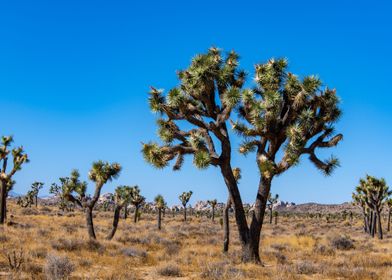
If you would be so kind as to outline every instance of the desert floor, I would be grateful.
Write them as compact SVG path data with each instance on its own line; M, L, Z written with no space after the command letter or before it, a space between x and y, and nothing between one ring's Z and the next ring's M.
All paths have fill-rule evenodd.
M23 209L10 202L8 224L0 229L1 252L0 257L0 279L46 279L57 264L59 270L68 268L72 273L70 279L359 279L392 279L392 235L386 232L384 240L371 239L362 232L361 220L338 220L328 222L324 219L291 217L279 219L278 225L264 224L261 246L262 265L240 263L240 248L235 225L233 219L231 226L232 231L230 252L226 255L222 253L222 238L223 232L219 217L213 222L205 217L199 218L191 215L186 223L182 222L182 215L174 216L168 214L164 217L162 231L156 229L156 216L152 214L142 214L140 222L134 225L132 216L125 220L121 219L117 233L112 242L104 239L111 227L112 219L112 212L96 212L95 223L98 242L88 240L83 213L77 212L59 215L57 209L45 207ZM60 258L65 256L69 259Z

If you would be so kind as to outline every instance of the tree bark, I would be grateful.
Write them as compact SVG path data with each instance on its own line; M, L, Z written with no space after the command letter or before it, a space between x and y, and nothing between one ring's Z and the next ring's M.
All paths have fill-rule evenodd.
M6 217L6 211L7 193L7 189L6 191L7 186L6 182L2 179L0 179L0 224L4 224Z
M186 205L184 205L184 221L187 221L187 212Z
M231 199L230 194L224 209L223 216L223 221L224 235L223 252L227 252L229 251L230 235L229 213L229 211L230 207L231 209Z
M387 228L388 233L390 231L391 217L391 210L389 210L388 213L388 221L387 224L388 222Z
M269 223L272 224L273 220L273 211L272 204L269 209L270 215L270 219Z
M278 214L276 211L275 220L275 225L279 224L278 223Z
M136 205L135 207L134 222L135 223L137 223L138 219L138 216L139 206Z
M161 209L158 209L158 229L161 230Z
M127 204L124 208L124 220L126 220L128 216L128 209Z
M118 225L120 216L121 207L117 205L115 208L113 221L111 233L110 231L109 235L105 238L108 240L112 240L117 230Z
M268 197L270 192L271 184L271 178L267 178L263 176L261 176L254 210L249 232L250 234L250 239L249 246L245 247L244 256L245 261L251 262L260 263L259 247L261 231L263 224Z
M95 230L94 232L93 217L92 208L88 207L86 209L86 221L87 227L89 238L94 239L96 239Z
M378 237L381 241L383 238L382 224L381 217L381 213L378 209L377 211L377 219L378 231L377 229L378 233Z
M212 207L212 222L216 221L215 220L215 207Z

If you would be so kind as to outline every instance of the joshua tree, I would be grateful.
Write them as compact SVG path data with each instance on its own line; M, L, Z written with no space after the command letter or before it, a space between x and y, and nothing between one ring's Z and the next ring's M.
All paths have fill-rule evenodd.
M161 230L162 211L166 206L166 203L162 195L157 195L154 200L155 201L155 205L158 210L158 221L157 226L158 224L158 229Z
M215 200L208 200L207 203L211 206L212 210L212 220L214 223L215 217L215 210L217 203L217 199L213 199Z
M379 240L380 239L383 239L383 236L381 216L382 209L388 198L392 193L389 189L384 179L378 179L374 177L367 175L365 179L361 179L359 185L356 189L357 194L353 194L354 199L361 199L365 202L367 207L371 210L370 227L370 233L373 238L377 230Z
M138 186L134 186L132 189L132 193L130 203L135 206L134 221L134 223L137 223L139 216L139 210L141 206L145 203L145 197L140 194L140 190Z
M371 232L370 225L371 227L370 218L370 209L367 205L366 203L365 196L364 192L363 192L361 187L357 187L356 189L356 193L353 193L352 196L353 200L353 204L358 206L361 208L364 221L364 232L370 234Z
M85 210L88 233L89 237L93 239L96 239L93 222L93 216L92 212L94 207L100 196L101 190L104 184L113 179L118 177L122 167L116 163L110 164L106 162L98 161L93 163L92 168L89 173L89 179L95 183L95 191L92 197L86 196L87 183L79 181L79 173L76 169L72 172L71 177L60 178L62 185L62 195L67 201L75 203Z
M40 189L42 189L44 185L44 183L40 182L34 182L31 187L32 194L34 198L35 202L35 203L36 208L38 205L38 196Z
M120 186L116 188L114 197L114 201L115 205L113 223L111 232L109 234L106 239L111 240L114 236L116 232L117 229L120 216L121 209L128 204L129 204L133 193L133 187L127 186Z
M20 170L23 164L28 162L28 155L23 152L23 147L13 148L15 149L10 150L10 147L13 141L13 136L4 137L4 135L1 140L0 153L0 224L4 224L6 216L6 206L8 193L12 188L15 182L12 179L16 172ZM13 165L9 172L7 172L10 156L12 156L12 161Z
M255 69L256 88L244 91L242 95L242 102L238 109L240 120L232 123L233 128L244 140L239 149L240 153L245 154L256 152L256 162L260 172L260 179L255 204L255 208L249 230L250 241L250 258L259 262L259 248L260 236L267 202L273 179L299 163L301 155L308 155L311 162L326 175L330 175L339 162L334 156L325 161L320 160L316 154L317 148L327 148L336 146L344 136L340 134L334 135L333 125L340 117L339 101L335 90L321 88L322 82L314 76L307 76L301 80L295 75L287 71L287 61L283 59L271 60L264 64L256 64ZM282 157L276 156L282 153Z
M193 193L194 192L190 191L188 192L184 192L179 196L179 200L180 200L184 208L184 221L188 220L187 219L187 208L186 208L189 201Z
M388 209L388 213L387 216L388 214L387 226L387 230L389 233L390 229L391 222L392 208L392 198L389 198L386 202L386 204Z
M264 65L256 65L256 79L258 87L253 90L242 90L245 80L245 72L238 69L238 55L232 51L224 59L219 50L212 47L207 54L196 56L187 70L179 72L180 86L173 89L165 96L162 91L152 88L149 101L152 110L166 117L158 120L160 138L166 143L162 147L155 143L144 144L142 150L146 160L158 168L165 167L175 158L174 170L180 170L185 155L193 155L195 167L206 168L211 165L219 167L229 192L233 206L241 244L243 261L260 262L259 251L260 235L268 196L273 178L297 163L301 154L308 154L317 167L329 175L338 162L334 157L324 163L315 154L315 149L335 146L343 138L340 134L329 139L333 133L332 125L339 117L338 100L333 89L320 90L321 82L313 77L307 77L302 81L286 71L286 60L271 61ZM257 161L261 174L260 184L256 198L255 209L250 226L248 225L239 190L231 166L231 142L227 127L227 123L233 110L238 107L240 114L250 125L238 122L233 123L233 128L247 139L239 150L243 153L257 151ZM182 130L175 122L184 121L190 123L189 130ZM281 162L276 163L276 154L283 149L284 155ZM307 145L310 140L315 141Z
M268 204L267 206L269 210L270 214L270 224L272 224L273 216L273 205L277 203L279 198L279 195L277 194L274 196L273 197L271 193L268 196Z

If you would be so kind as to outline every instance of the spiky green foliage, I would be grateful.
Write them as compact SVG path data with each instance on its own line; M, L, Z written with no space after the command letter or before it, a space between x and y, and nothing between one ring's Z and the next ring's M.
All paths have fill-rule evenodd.
M217 199L213 199L215 200L208 200L207 203L213 208L215 208L218 202Z
M6 215L6 200L8 193L12 188L16 182L12 178L17 171L21 170L23 164L29 162L28 155L24 153L23 147L17 147L10 150L11 145L13 142L13 136L2 136L1 140L0 153L0 224L4 223ZM9 167L12 166L12 168Z
M187 192L183 192L179 197L179 199L185 208L188 203L193 193L194 192L191 191Z
M245 72L238 69L238 55L234 52L230 52L224 57L217 48L211 48L207 53L195 56L187 69L177 73L181 84L172 89L165 95L163 91L152 87L150 92L149 103L152 111L160 114L161 118L157 121L158 129L158 135L164 143L164 146L153 143L143 144L142 152L146 161L157 168L163 168L169 165L170 161L175 160L174 170L181 169L185 155L193 155L193 163L197 168L204 169L211 165L216 166L220 164L220 157L216 149L216 141L227 141L228 135L226 123L233 109L237 107L241 99L242 89L245 79ZM179 123L183 120L189 124L180 128Z
M277 193L274 197L271 193L270 193L268 197L268 203L269 207L271 207L278 202L279 196Z
M121 185L123 186L119 186L115 189L114 200L115 205L119 206L121 208L125 206L131 202L134 189L133 191L133 188L135 187Z
M138 207L143 204L144 204L146 199L145 197L141 195L140 190L138 186L135 186L131 188L131 192L130 203L136 207Z
M248 90L243 93L241 105L238 111L241 120L232 123L233 130L246 139L240 147L240 152L244 154L257 151L257 160L261 174L270 177L280 174L299 163L301 155L307 154L316 167L323 171L325 175L330 175L335 167L339 166L339 161L334 157L324 161L319 159L315 153L318 148L326 148L336 146L342 138L342 134L333 135L333 126L342 114L339 108L339 99L336 95L336 91L328 88L321 88L321 80L314 76L307 76L301 80L295 75L287 71L288 64L286 59L271 59L267 63L255 65L255 77L256 87L252 90ZM279 162L275 161L278 152L284 155Z
M154 199L155 205L157 209L164 209L166 207L166 203L162 195L157 195Z

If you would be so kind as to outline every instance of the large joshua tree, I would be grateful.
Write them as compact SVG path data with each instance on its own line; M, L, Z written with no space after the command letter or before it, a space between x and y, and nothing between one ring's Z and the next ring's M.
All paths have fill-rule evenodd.
M179 197L179 201L180 199L182 206L183 204L184 212L184 221L188 220L187 219L187 204L188 204L193 193L194 192L190 191L188 192L183 192Z
M4 137L4 135L1 140L0 153L0 224L4 224L6 216L7 207L6 207L8 193L12 188L15 182L11 179L17 171L21 170L23 164L28 162L28 156L24 152L22 147L13 148L11 151L10 147L13 141L13 136ZM8 171L9 164L11 160L12 155L12 167Z
M283 59L271 60L264 64L256 64L255 69L255 88L244 91L239 111L240 120L232 122L233 128L244 140L239 150L243 155L254 151L256 155L256 162L260 172L260 177L252 219L249 230L251 258L259 261L259 241L268 197L270 193L272 181L277 176L282 174L290 168L298 164L302 155L307 155L312 163L326 175L330 175L339 162L335 157L322 161L316 154L316 149L333 147L337 145L343 137L342 134L335 135L333 126L340 116L339 99L336 95L336 91L328 88L322 88L322 83L316 76L307 76L301 80L295 75L287 71L287 61Z
M145 203L145 197L140 194L140 190L138 186L134 186L132 189L131 199L130 202L135 208L134 219L134 223L138 223L137 222L139 218L139 210L141 206Z
M270 193L267 200L268 202L268 208L270 216L270 220L269 223L272 224L273 218L273 209L274 203L275 205L278 201L279 197L279 195L277 194L274 196L273 197L271 193Z
M102 187L109 181L118 177L122 167L116 163L111 164L102 161L98 161L93 163L92 167L89 173L89 179L95 183L95 190L93 196L91 197L86 194L87 187L87 183L79 181L80 173L76 170L72 171L71 176L64 178L60 178L62 185L62 196L68 201L76 204L84 209L86 217L87 228L89 237L93 239L96 239L93 222L93 209L100 196Z
M165 207L166 207L166 203L162 195L157 195L154 200L156 208L158 211L158 217L157 224L158 230L161 230L162 218L162 212Z
M105 239L112 240L117 230L118 225L120 216L121 209L125 206L130 203L132 197L133 191L133 187L127 186L120 186L116 188L114 197L114 201L115 205L113 221L112 228L109 234Z
M342 138L340 134L332 137L333 132L332 125L339 117L338 99L334 90L320 90L321 82L313 77L307 77L300 81L296 76L286 72L287 64L285 60L272 60L264 65L257 65L256 70L257 88L242 90L245 79L245 72L238 69L238 55L232 51L224 59L219 50L213 47L207 54L196 56L187 70L179 72L180 85L164 95L162 91L152 88L150 95L150 106L153 111L160 113L163 117L158 120L159 136L166 143L161 146L155 143L143 144L143 153L146 160L158 168L165 168L171 160L176 159L174 170L180 169L185 155L193 155L195 167L206 168L211 165L219 167L231 197L243 252L242 257L243 261L260 262L259 251L260 234L267 200L273 178L297 163L302 154L308 154L312 162L327 174L331 173L334 167L338 165L337 159L333 158L327 161L321 161L315 154L316 149L335 146ZM240 115L246 122L234 122L233 127L239 134L244 136L246 140L240 151L244 153L256 151L261 177L256 199L255 208L250 225L248 225L239 190L231 165L231 144L227 124L232 112L238 106ZM281 162L276 162L276 154L283 149L284 155ZM184 121L192 126L179 127L179 121Z

